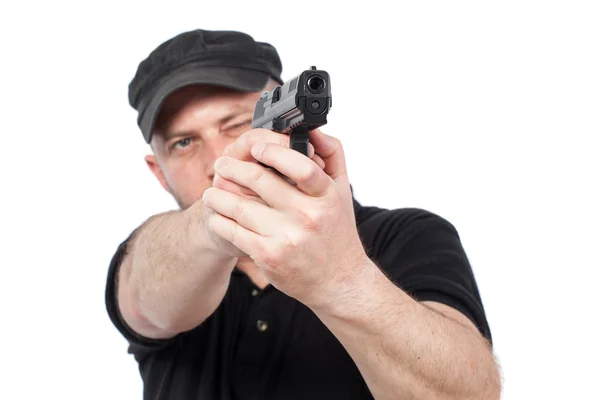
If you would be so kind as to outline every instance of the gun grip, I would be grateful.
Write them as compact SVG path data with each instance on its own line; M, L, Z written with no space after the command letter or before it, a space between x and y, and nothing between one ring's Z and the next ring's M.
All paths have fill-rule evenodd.
M300 131L294 131L290 133L290 148L299 152L303 154L307 157L309 156L309 133L308 129L304 129Z

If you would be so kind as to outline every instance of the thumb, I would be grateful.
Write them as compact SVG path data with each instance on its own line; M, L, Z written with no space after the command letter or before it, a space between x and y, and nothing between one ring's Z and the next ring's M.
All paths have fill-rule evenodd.
M347 176L347 171L345 157L341 143L338 139L324 133L319 129L315 129L309 133L309 141L314 146L315 154L319 155L324 162L325 165L324 172L336 181Z

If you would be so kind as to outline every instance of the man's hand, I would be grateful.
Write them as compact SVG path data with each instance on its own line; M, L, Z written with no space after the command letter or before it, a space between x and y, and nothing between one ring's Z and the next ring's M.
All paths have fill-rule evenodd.
M370 264L359 237L356 227L351 193L342 145L338 140L317 130L310 133L310 140L316 153L323 162L323 166L296 151L271 140L239 141L233 144L215 164L216 173L223 179L250 190L260 198L261 203L241 194L213 186L205 192L203 198L207 206L216 212L210 219L209 226L214 233L229 241L252 258L275 287L311 307L321 306L353 290L355 283L360 282L361 269ZM257 161L273 167L295 182L296 186L291 185L278 175L258 164Z
M264 129L253 129L243 134L233 143L225 148L223 156L236 158L244 161L258 163L255 158L251 155L250 150L253 145L260 142L270 143L279 145L289 148L290 144L289 135L276 133L272 131ZM248 199L260 202L265 204L263 200L253 191L225 178L216 173L213 180L212 186L241 196ZM217 248L234 257L245 257L248 255L231 243L218 236L214 237ZM315 153L314 148L310 143L309 148L309 157L322 168L324 168L324 161ZM204 216L206 221L216 212L212 209L208 208ZM201 201L200 206L205 206ZM202 224L208 226L207 222Z
M258 163L255 158L251 155L250 150L254 144L261 142L276 144L289 148L290 144L289 135L276 133L272 131L264 129L253 129L240 136L234 143L225 148L222 156L236 158L243 161ZM223 178L220 174L216 174L213 180L213 187L231 192L259 202L264 202L256 193L249 189ZM315 154L314 147L309 143L309 156L320 168L324 168L324 162L319 155Z

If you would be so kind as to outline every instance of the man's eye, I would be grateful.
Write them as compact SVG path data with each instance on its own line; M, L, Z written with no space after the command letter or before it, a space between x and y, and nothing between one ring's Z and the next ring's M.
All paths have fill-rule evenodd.
M177 146L181 147L185 147L191 143L191 139L189 138L184 138L174 143L173 147L177 147Z
M252 123L252 120L247 120L227 128L226 131L233 134L240 133L240 134L244 132L249 129Z
M252 121L253 120L247 120L245 121L244 121L234 126L234 128L244 127L250 125L251 125Z

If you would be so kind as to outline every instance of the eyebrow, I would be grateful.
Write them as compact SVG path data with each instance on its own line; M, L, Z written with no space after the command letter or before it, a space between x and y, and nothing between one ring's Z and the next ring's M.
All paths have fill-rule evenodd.
M254 108L250 108L246 106L238 106L229 114L225 116L219 120L219 124L223 125L227 123L242 114L248 113L250 112L254 113Z
M236 106L230 113L223 117L218 120L219 125L223 125L229 122L242 114L247 113L254 112L254 108L252 108L245 106ZM192 130L176 130L172 131L165 131L163 135L164 140L167 141L175 137L183 137L193 135L195 132Z

